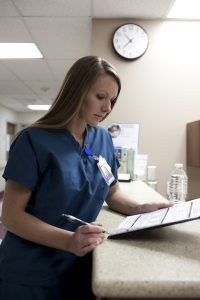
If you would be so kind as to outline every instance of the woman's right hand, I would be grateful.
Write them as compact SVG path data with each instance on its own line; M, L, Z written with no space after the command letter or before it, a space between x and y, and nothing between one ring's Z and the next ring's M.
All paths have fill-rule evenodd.
M95 249L98 245L102 243L105 238L104 232L102 227L98 225L88 224L90 225L85 225L78 227L78 228L71 236L71 240L68 245L68 250L78 256L83 256L87 254L89 252Z

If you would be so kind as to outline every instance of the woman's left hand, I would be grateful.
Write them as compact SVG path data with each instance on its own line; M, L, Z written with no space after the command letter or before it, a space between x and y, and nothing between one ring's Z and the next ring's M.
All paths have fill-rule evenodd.
M168 201L156 202L149 202L142 204L139 205L139 212L137 213L151 212L161 208L167 208L173 205L167 200Z

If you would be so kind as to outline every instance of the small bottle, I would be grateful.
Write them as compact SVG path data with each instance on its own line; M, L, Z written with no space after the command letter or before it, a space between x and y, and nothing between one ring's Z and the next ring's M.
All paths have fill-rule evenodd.
M183 164L181 163L177 163L174 165L174 169L171 173L169 179L167 183L167 191L168 199L174 204L185 201L187 196L187 192L188 178L186 173L183 168Z

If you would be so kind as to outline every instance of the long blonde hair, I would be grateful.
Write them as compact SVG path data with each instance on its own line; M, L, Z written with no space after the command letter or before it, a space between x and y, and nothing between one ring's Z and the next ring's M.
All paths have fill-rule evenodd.
M108 62L106 60L96 56L85 56L76 61L69 70L61 86L60 90L51 107L47 113L42 117L28 127L36 127L58 129L66 128L67 124L78 114L85 98L91 87L100 75L107 74L113 77L118 85L118 96L120 92L121 88L121 82L119 77L114 67ZM112 102L112 109L117 99Z

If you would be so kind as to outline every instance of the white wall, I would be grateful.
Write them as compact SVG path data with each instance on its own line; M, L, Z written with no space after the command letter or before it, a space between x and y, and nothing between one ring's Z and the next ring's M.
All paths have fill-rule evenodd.
M166 182L169 174L172 169L175 162L181 162L186 163L186 123L200 119L200 86L199 82L200 74L200 22L151 21L125 20L93 20L92 49L93 54L102 56L110 61L117 68L122 81L122 91L117 104L109 118L106 122L120 121L137 122L140 124L140 134L139 151L140 153L149 155L149 164L158 166L158 191L166 196ZM112 33L117 26L128 22L134 22L144 27L148 34L149 38L149 46L147 51L144 56L133 62L129 62L122 60L116 55L112 49L111 42ZM200 197L200 170L188 168L190 197Z

